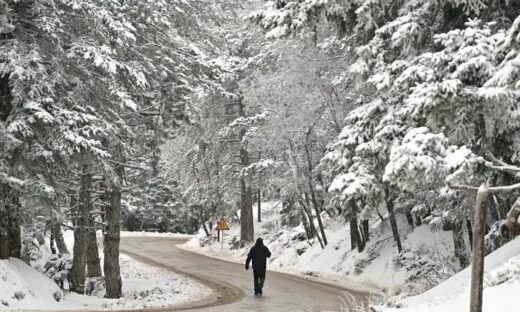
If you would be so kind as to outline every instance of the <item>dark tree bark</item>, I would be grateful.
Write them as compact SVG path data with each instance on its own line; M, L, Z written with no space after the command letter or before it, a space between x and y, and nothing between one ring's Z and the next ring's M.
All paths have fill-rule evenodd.
M211 236L210 232L209 232L205 222L202 222L202 225L204 230L207 237L210 237Z
M240 244L242 247L246 244L254 241L254 220L252 202L252 193L251 186L246 184L245 178L241 176L240 181L240 203L241 213L240 217L241 221ZM250 164L249 154L244 146L240 146L240 162L243 169ZM241 97L238 103L239 113L240 117L245 117L244 104ZM245 129L240 131L240 140L244 137L245 133Z
M55 242L54 233L51 227L50 235L49 244L51 252L53 255L57 253L56 247L55 246Z
M99 251L97 241L96 232L91 222L90 221L88 232L88 236L87 259L87 275L89 278L94 277L98 277L102 276L102 272L100 262Z
M7 184L0 182L0 259L9 259L9 257L20 258L21 250L21 224L19 192Z
M421 226L422 224L422 218L418 215L416 215L415 222L416 222L416 226Z
M363 220L362 222L362 226L363 230L364 238L365 241L369 241L369 220Z
M359 252L363 251L366 245L366 240L363 236L361 232L359 231L359 227L357 215L357 207L353 201L351 201L350 206L350 211L345 218L350 222L351 244L351 250L355 250L356 246Z
M9 259L11 254L12 244L10 241L10 235L11 229L10 220L11 220L10 216L12 213L11 201L10 197L13 196L14 191L8 184L0 183L0 259ZM0 76L0 121L5 121L10 115L12 108L12 99L9 82L9 75L7 74ZM13 34L4 34L5 38L11 38Z
M122 281L120 272L119 257L120 233L122 185L125 175L125 171L123 165L118 165L115 169L118 178L111 184L110 205L105 206L105 219L106 224L104 236L104 266L103 266L105 278L106 290L105 298L120 298L122 295Z
M316 195L314 184L312 177L313 166L312 163L312 156L310 152L309 145L309 138L310 132L308 132L305 147L306 156L307 160L307 179L310 192L313 205L315 210L316 216L320 230L324 245L328 244L321 216L321 208L318 202Z
M89 278L98 277L102 276L102 271L100 263L99 250L97 242L95 220L94 221L95 216L92 213L87 221L88 227L88 236L87 259L87 275ZM92 211L93 207L91 206L89 210Z
M76 225L76 221L77 221L76 217L79 213L79 208L77 196L76 194L71 192L71 193L68 194L70 203L70 213L74 216L72 219L72 223L75 228Z
M351 217L349 221L350 229L351 246L351 250L353 250L357 248L357 244L359 240L359 234L357 224L357 218L353 217Z
M304 193L305 198L305 202L302 200L300 200L300 204L303 208L304 212L305 212L308 219L311 232L315 234L313 235L316 236L319 242L322 249L324 248L324 245L322 240L320 236L317 231L316 226L315 228L313 217L309 207L310 205L308 194Z
M469 219L467 217L465 220L466 230L467 228L467 234L469 238L469 242L471 249L473 245L473 231L471 223ZM487 235L487 232L486 233Z
M8 189L6 184L0 183L0 195L2 200L0 202L0 216L1 214L0 221L0 260L9 259L10 255L9 243L8 238L8 218L6 217L9 213L8 196Z
M0 233L0 260L9 259L9 244L7 239L7 235L4 233Z
M90 190L92 186L92 175L87 172L87 168L84 168L80 183L80 192L77 213L75 217L76 219L76 225L74 231L74 242L72 267L69 274L70 291L83 294L85 290L85 273L87 256L88 240L88 233L87 226L90 215Z
M409 210L408 212L407 210L406 214L406 218L408 223L412 228L413 230L414 226L414 220L412 215Z
M61 230L61 225L59 221L55 219L53 219L51 225L51 235L53 238L56 244L57 250L59 254L68 254L69 252L64 240L63 234Z
M20 259L22 243L21 238L21 223L20 208L19 195L16 190L12 189L11 201L8 218L9 222L8 233L10 256L11 257Z
M311 226L310 228L309 222L307 218L306 214L302 205L300 205L300 209L301 221L305 230L308 241L309 240L315 237L315 233L313 232Z
M402 247L399 233L395 214L394 209L394 205L393 200L390 195L390 189L389 191L387 187L385 191L386 195L386 199L387 209L389 213L389 217L393 236L397 246L398 252L401 253L402 251Z
M467 267L469 264L469 258L464 239L463 220L455 219L452 223L452 231L454 246L454 252L456 257L459 261L460 267L463 268Z
M320 230L324 245L327 245L328 243L324 229L324 228L321 216L321 210L318 204L315 196L315 192L312 191L311 194L313 205L315 209L316 216Z
M252 200L251 187L247 186L246 185L244 178L241 178L241 198L240 202L241 206L241 211L240 216L241 222L240 224L241 228L240 245L245 247L245 244L250 243L254 241L254 228L253 221Z
M258 189L257 194L257 216L259 224L261 221L262 223L261 214L261 191L262 190Z
M282 214L281 225L292 227L294 227L298 225L302 220L301 219L301 207L297 210L295 207L295 203L293 198L288 198L290 199L283 199L282 204L282 210L279 212Z

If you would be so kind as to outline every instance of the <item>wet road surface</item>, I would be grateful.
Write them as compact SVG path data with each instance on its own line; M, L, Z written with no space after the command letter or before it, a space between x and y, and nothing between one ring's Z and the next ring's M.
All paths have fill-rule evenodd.
M179 239L156 237L130 237L121 239L121 252L130 256L139 261L174 271L197 281L213 289L210 295L199 301L168 309L162 309L158 311L172 311L183 310L207 312L222 311L230 312L241 311L278 312L353 311L342 305L346 295L351 296L358 302L366 302L366 294L332 285L311 281L291 275L277 272L268 271L264 288L264 295L260 297L253 296L253 285L252 270L246 271L244 265L225 261L209 257L181 249L176 246L185 242L185 240Z

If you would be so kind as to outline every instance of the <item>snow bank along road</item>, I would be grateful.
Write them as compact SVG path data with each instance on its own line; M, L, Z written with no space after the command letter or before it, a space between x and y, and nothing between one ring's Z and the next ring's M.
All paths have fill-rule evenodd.
M212 293L204 299L177 307L174 310L205 311L203 312L218 311L232 312L237 311L249 311L290 312L339 311L346 292L360 302L366 301L366 295L360 292L326 284L311 281L291 275L269 271L267 275L263 297L256 297L252 295L253 283L251 270L246 271L243 265L212 258L178 248L176 244L183 244L186 240L181 239L154 237L128 237L121 240L121 251L139 261L177 272L206 285L212 289ZM170 311L173 309L162 309L162 311Z

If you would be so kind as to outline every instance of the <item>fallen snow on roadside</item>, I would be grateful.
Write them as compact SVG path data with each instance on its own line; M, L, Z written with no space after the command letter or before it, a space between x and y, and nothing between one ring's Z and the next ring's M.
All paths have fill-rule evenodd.
M105 290L100 291L91 296L81 295L62 290L51 280L39 272L17 259L5 260L0 260L0 310L32 310L36 311L47 310L109 310L155 308L174 306L201 299L210 294L211 290L207 287L168 270L141 263L123 254L120 257L120 265L123 284L123 297L119 299L104 299ZM63 234L69 250L72 250L73 236L72 231L68 231Z
M518 312L518 297L516 297L520 291L520 239L517 238L487 256L485 260L485 268L483 302L483 312ZM392 312L456 312L469 310L469 285L471 272L469 267L428 291L416 296L410 297L394 303L398 307L388 308L379 307L377 311Z
M122 308L129 309L137 309L155 307L163 307L177 305L191 301L201 299L210 293L210 289L202 285L170 271L141 263L125 255L120 255L120 261L123 283L123 298L117 300L115 303L107 302L109 308L116 309ZM104 296L104 291L97 296Z

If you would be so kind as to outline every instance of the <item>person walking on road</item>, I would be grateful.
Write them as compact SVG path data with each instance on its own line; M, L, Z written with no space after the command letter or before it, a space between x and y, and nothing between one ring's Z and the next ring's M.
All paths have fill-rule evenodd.
M258 238L254 246L251 248L246 261L245 268L247 270L249 270L249 265L252 260L254 283L255 295L262 295L262 290L265 279L267 258L271 257L271 253L267 247L263 243L262 238Z

